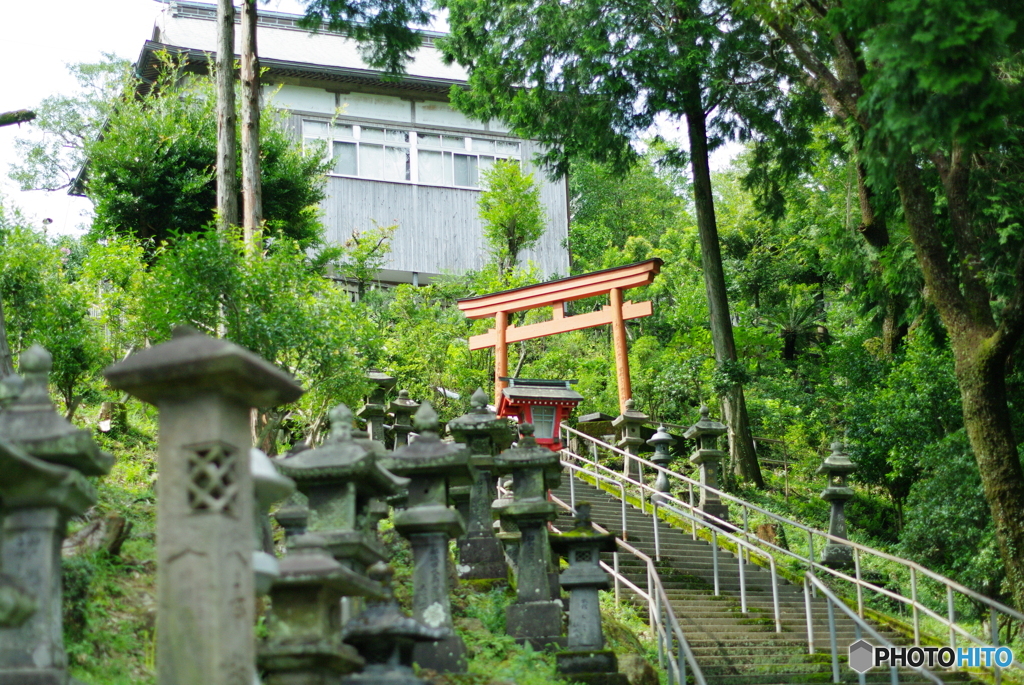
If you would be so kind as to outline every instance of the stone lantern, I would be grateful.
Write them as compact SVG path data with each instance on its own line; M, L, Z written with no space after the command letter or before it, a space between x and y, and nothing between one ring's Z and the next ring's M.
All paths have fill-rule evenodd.
M383 563L377 563L368 570L371 580L380 583L383 588L383 597L369 601L364 611L357 617L344 626L342 636L346 642L354 646L367 662L363 672L348 676L342 681L343 685L425 685L426 681L416 678L412 668L414 647L417 642L431 642L442 639L447 635L443 628L431 628L403 614L393 596L391 585L393 570Z
M361 669L365 663L354 648L342 641L341 598L351 596L379 597L384 591L379 584L341 565L327 550L327 540L316 533L306 533L295 538L290 544L288 553L280 563L280 577L275 580L270 591L271 611L267 621L267 638L259 645L258 664L264 674L263 685L293 685L297 683L337 683L340 676Z
M398 397L390 403L389 408L390 413L393 417L394 447L396 448L409 444L408 435L413 431L412 418L420 405L411 399L408 390L403 389L398 392Z
M291 376L233 343L205 336L187 327L178 327L171 341L138 352L104 371L110 385L157 406L159 413L159 479L157 485L157 666L159 683L172 684L230 685L253 682L255 675L255 648L251 627L255 624L254 575L252 566L254 503L249 451L251 444L250 418L253 407L271 407L298 399L302 392Z
M384 420L386 413L386 394L396 383L396 379L375 369L371 369L366 378L374 385L370 395L365 404L356 412L356 416L366 421L369 438L383 444L385 440Z
M494 471L494 456L511 445L511 435L508 423L487 408L487 395L479 387L471 398L471 412L448 422L448 429L457 441L469 447L471 464L475 467L473 485L467 487L467 505L463 513L467 526L466 535L458 540L459 558L458 574L460 578L475 579L507 579L507 569L501 544L494 535L492 505L497 495Z
M294 480L300 492L306 496L308 512L306 531L320 536L335 559L348 568L361 572L374 563L387 559L387 553L377 536L375 519L369 515L373 498L391 496L402 490L406 482L387 470L371 449L353 439L353 414L343 403L330 411L331 434L320 447L303 451L297 455L277 462L277 468L284 475Z
M251 469L255 493L256 505L254 512L254 541L253 568L256 575L256 591L258 595L265 595L269 590L273 581L279 574L279 566L276 556L264 550L264 535L269 529L269 510L273 504L290 496L296 490L294 481L278 473L268 456L261 450L253 447L250 451Z
M831 444L832 451L816 472L827 475L828 484L820 496L831 504L829 534L838 538L847 539L847 528L845 514L845 505L855 494L847 483L847 476L856 470L856 465L850 460L843 443L838 441ZM847 568L853 566L853 551L850 546L831 541L825 547L822 560L822 564L835 568Z
M668 433L663 425L659 425L657 432L646 442L654 448L654 453L650 460L662 467L667 468L672 460L669 452L669 447L676 444L677 440ZM664 471L659 471L653 488L661 493L670 493L670 485L668 477ZM652 495L652 501L659 496ZM662 498L656 501L664 501Z
M635 408L636 402L631 398L625 402L625 411L620 415L612 420L612 426L616 429L618 438L616 446L634 456L638 456L644 441L642 434L642 427L650 420L649 416ZM624 464L624 475L629 478L635 477L638 481L641 475L640 464L636 465L635 472L631 466L631 460L627 458Z
M514 501L503 508L501 516L512 520L518 525L520 536L516 602L506 609L506 631L509 635L542 647L551 643L561 643L562 605L552 587L549 577L551 558L547 524L555 518L555 505L547 499L547 490L560 484L561 468L559 454L537 444L532 435L532 424L521 424L519 444L500 453L495 459L495 469L500 474L513 474Z
M0 683L38 683L42 685L64 685L68 680L62 628L61 547L69 517L82 514L97 501L96 491L85 475L102 475L110 470L114 458L97 447L88 431L77 429L56 412L49 398L48 377L53 360L47 351L36 345L21 354L20 367L24 378L8 383L7 408L0 413L0 515L0 572Z
M438 417L429 403L424 401L414 417L414 424L420 435L413 443L396 449L386 466L391 472L410 478L406 507L394 514L395 529L410 541L414 559L413 583L414 587L413 606L415 618L429 627L443 629L446 637L429 643L416 645L414 659L422 667L442 672L464 672L466 649L462 639L455 634L451 613L447 567L449 539L460 536L466 529L460 514L448 507L448 487L472 483L473 473L468 451L463 445L442 442L438 434Z
M698 465L701 485L718 490L719 486L718 476L721 460L726 456L724 452L718 449L717 444L719 437L727 432L727 426L709 418L709 409L702 405L700 410L701 416L700 420L686 431L684 437L697 441L697 448L690 458L691 462ZM728 521L728 509L718 495L702 488L698 505L700 510L723 521Z
M600 566L600 553L615 551L615 536L595 531L591 521L591 504L579 501L576 507L575 529L567 533L550 535L552 548L569 562L569 568L560 575L560 584L570 592L567 649L556 654L556 671L569 677L574 681L599 685L629 685L625 675L618 674L617 661L614 651L606 649L601 626L601 617L598 591L609 587L609 576Z

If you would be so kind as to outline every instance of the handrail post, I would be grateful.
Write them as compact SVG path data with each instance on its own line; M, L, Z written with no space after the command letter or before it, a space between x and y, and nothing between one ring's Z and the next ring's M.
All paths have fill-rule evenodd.
M656 629L656 618L658 602L660 598L656 602L652 588L653 586L652 580L653 566L649 561L647 564L647 589L649 606L648 608L650 628L653 634Z
M742 549L736 550L739 552L737 556L739 564L739 578L741 601L741 610L745 615L747 612L747 603L745 579L745 573Z
M857 594L858 614L861 618L864 618L864 608L863 591L859 553L858 548L853 548L853 559L855 567L856 587Z
M833 682L838 684L840 680L838 656L834 609L833 605L830 599L826 598L828 613L831 652L832 658Z
M718 554L717 531L712 528L712 542L711 542L713 561L714 589L715 596L720 596L720 584L719 563Z
M782 633L782 628L780 610L778 587L778 579L775 561L773 556L769 555L770 568L772 581L773 606L776 630L777 633Z
M620 577L619 554L617 550L613 554L614 578L614 592L615 600L617 604L620 602Z
M627 534L627 508L625 488L624 484L620 482L619 485L622 493L621 502L621 509L622 529L623 539L628 539Z
M744 539L749 539L749 531L748 510L746 507L742 507L743 528L744 532ZM750 559L750 555L749 550L745 550L745 548L743 548L746 552L746 559L749 563Z
M920 646L920 624L917 593L917 578L916 569L912 566L910 570L911 593L913 622L914 640L914 646Z
M991 643L993 647L999 647L999 637L998 616L994 606L990 606L990 629ZM1001 685L1001 667L995 664L994 673L994 679L995 685ZM951 642L950 646L955 649L955 645Z
M574 513L576 508L575 485L575 477L571 473L569 478L570 492L570 505Z
M655 557L657 561L661 561L660 552L660 541L658 521L658 516L657 507L658 509L657 501L652 499L652 513L655 549Z
M954 628L955 618L955 610L953 588L947 585L947 609L949 625L949 629L950 647L955 648L955 632Z
M813 625L811 601L811 593L810 582L805 575L804 582L804 589L805 609L807 632L809 654L815 654Z

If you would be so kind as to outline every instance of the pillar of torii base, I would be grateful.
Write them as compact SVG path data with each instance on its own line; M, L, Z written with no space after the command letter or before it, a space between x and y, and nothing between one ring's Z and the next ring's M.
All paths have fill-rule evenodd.
M496 326L483 334L471 337L469 341L470 350L495 347L495 405L499 405L502 389L507 387L508 365L508 344L606 324L612 324L614 354L620 411L624 411L626 401L632 397L624 321L652 315L652 301L634 303L623 299L623 292L628 289L649 285L660 271L663 261L656 258L628 265L460 300L458 306L470 320L494 316ZM607 294L611 302L597 311L571 316L565 316L564 303ZM553 309L550 321L520 326L508 326L511 313L549 306Z

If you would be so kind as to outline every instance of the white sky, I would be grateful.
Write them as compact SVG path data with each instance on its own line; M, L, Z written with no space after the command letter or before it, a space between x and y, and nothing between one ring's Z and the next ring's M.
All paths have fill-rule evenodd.
M134 62L138 57L144 41L150 37L156 16L165 5L154 0L45 0L35 3L18 0L4 0L0 25L0 60L4 87L0 89L0 112L19 109L32 109L48 95L73 92L76 84L66 69L66 64L99 61L103 53L111 53ZM27 125L0 127L0 193L8 203L20 207L29 219L39 225L47 218L53 220L48 229L51 233L79 233L89 221L91 206L87 199L68 196L65 191L20 191L8 175L9 166L15 159L14 139L26 135ZM260 4L261 9L297 13L302 11L300 0L271 0ZM724 167L736 150L728 147L713 156L712 167ZM680 134L670 125L661 130L663 135L674 138Z

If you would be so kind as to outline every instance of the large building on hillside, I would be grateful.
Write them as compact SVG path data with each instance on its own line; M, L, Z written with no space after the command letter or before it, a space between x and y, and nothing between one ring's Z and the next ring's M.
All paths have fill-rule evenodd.
M288 112L291 128L308 144L323 140L332 163L323 210L328 239L339 243L367 227L398 225L382 281L426 283L433 275L481 268L487 259L478 212L481 172L499 159L518 159L541 185L541 198L547 212L547 228L538 245L520 257L533 261L544 276L569 273L567 185L564 179L553 183L530 164L538 143L513 137L501 123L472 121L448 105L449 88L465 82L465 73L459 66L445 66L433 41L440 34L424 33L424 43L400 81L389 82L363 62L355 40L333 32L312 33L297 26L298 16L261 11L258 27L259 57L264 70L265 98ZM216 9L210 4L172 0L156 21L152 39L145 43L137 68L140 77L152 77L158 66L155 55L160 50L188 54L192 63L199 66L211 60L216 48Z

